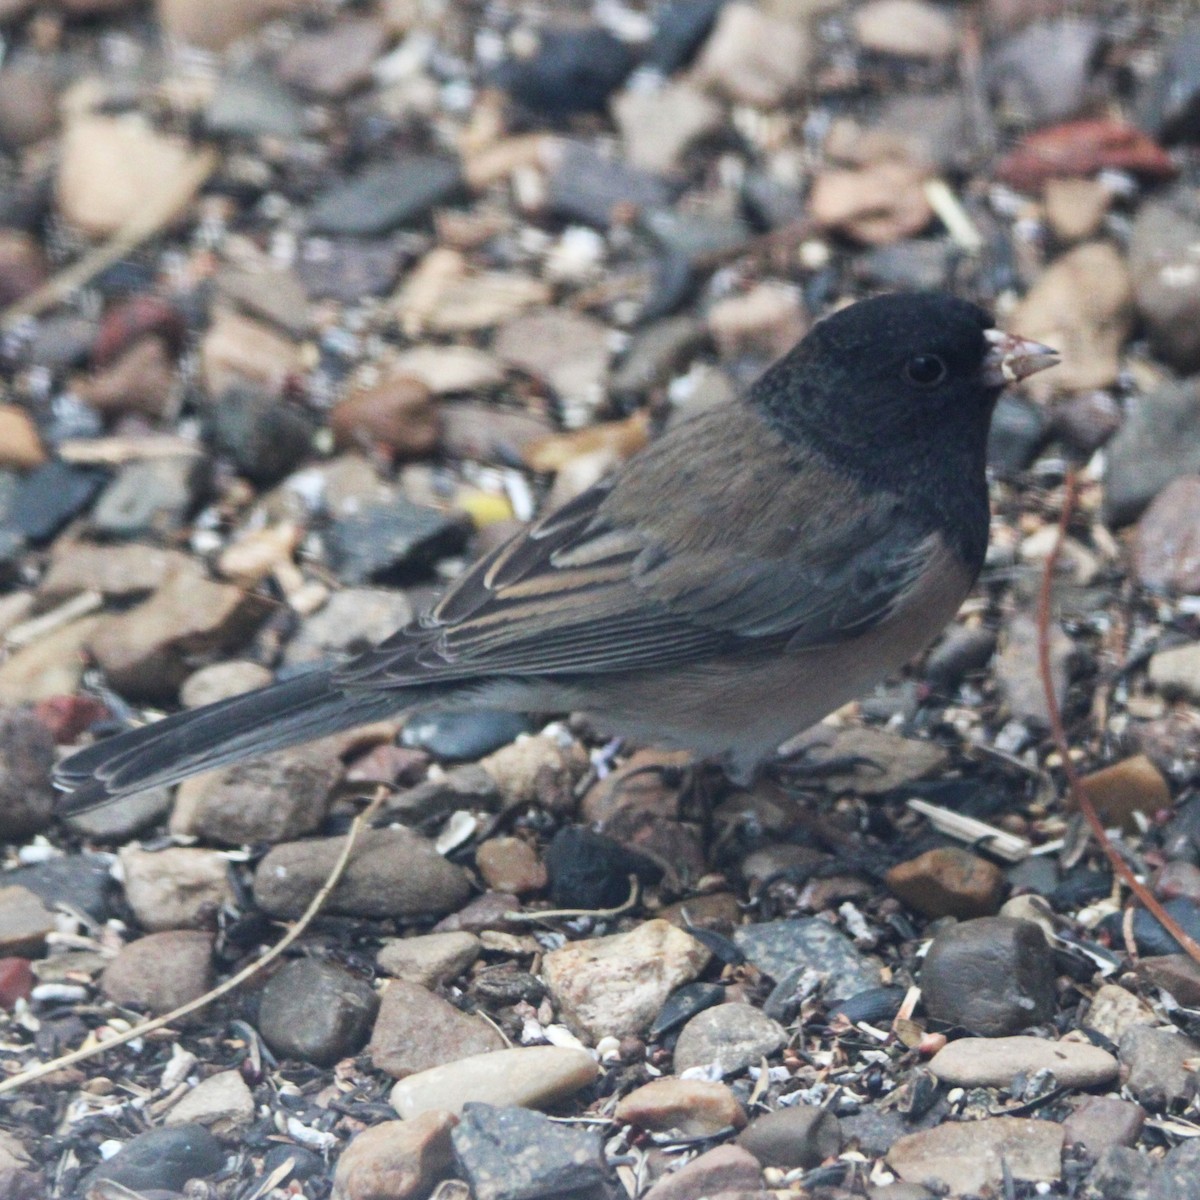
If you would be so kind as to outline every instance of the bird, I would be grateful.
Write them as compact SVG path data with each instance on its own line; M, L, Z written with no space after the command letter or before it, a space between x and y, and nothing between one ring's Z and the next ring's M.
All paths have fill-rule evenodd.
M900 292L866 298L828 314L738 398L682 418L611 475L540 518L464 570L427 614L354 657L100 740L62 760L57 773L64 816L238 761L401 714L483 708L542 714L582 712L601 732L684 751L721 764L735 783L752 781L784 742L894 673L929 644L957 612L983 566L990 527L986 451L991 418L1002 389L1059 361L1050 347L998 330L986 310L948 293Z

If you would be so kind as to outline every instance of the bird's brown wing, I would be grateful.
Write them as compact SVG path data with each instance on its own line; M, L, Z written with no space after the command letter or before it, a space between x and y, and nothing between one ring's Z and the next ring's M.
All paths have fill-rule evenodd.
M579 675L662 668L697 662L737 649L814 646L849 637L884 618L915 583L932 552L930 536L907 520L887 494L864 495L816 462L802 463L743 409L732 423L720 412L692 421L633 462L616 482L597 485L474 564L421 624L401 631L334 674L342 687L405 688L496 676ZM764 489L757 466L785 483Z

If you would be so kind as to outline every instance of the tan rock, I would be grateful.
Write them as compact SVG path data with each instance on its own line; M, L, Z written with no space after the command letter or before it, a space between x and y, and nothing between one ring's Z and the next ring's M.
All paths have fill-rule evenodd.
M621 1099L613 1113L615 1120L653 1131L679 1130L688 1136L707 1136L729 1127L739 1129L745 1126L747 1120L745 1111L731 1089L723 1083L667 1077L652 1081L637 1088Z
M749 354L758 354L773 359L789 351L807 330L808 322L799 290L794 286L777 281L763 281L744 293L719 300L710 308L707 317L707 327L723 358L734 358Z
M490 889L520 895L542 890L547 885L547 869L529 843L517 837L496 837L483 842L476 852L476 866Z
M150 934L125 946L105 969L100 983L104 994L115 1003L145 1009L155 1015L161 1015L200 996L211 987L213 976L211 956L213 941L212 934L197 931L174 930Z
M227 310L218 310L201 344L200 355L204 383L210 397L215 399L231 385L252 383L274 394L279 393L288 377L303 370L299 347L287 337L252 318Z
M368 450L379 444L403 458L419 458L427 456L435 450L440 439L441 421L431 390L419 379L401 374L390 374L374 386L351 393L338 403L330 415L330 425L337 448Z
M919 0L870 0L854 11L852 19L853 29L863 49L877 53L912 59L937 60L946 58L957 49L958 33L953 21L944 10Z
M175 570L148 600L123 613L106 617L87 642L89 649L112 683L126 695L157 700L172 699L197 658L232 650L250 634L268 610L265 600L253 592L207 579L197 567Z
M63 626L17 651L0 664L0 703L13 704L28 703L74 693L78 688L86 664L85 649L94 634L101 629L108 618L97 616L89 616Z
M1085 1042L1057 1041L1027 1036L961 1038L945 1046L930 1060L930 1069L937 1078L957 1086L1007 1086L1017 1074L1031 1075L1044 1069L1052 1071L1060 1085L1068 1087L1095 1087L1115 1079L1118 1071L1117 1059L1111 1053Z
M305 8L309 0L206 0L202 5L190 0L156 0L156 14L162 30L168 37L208 50L222 50L238 39L251 33L272 17Z
M1150 758L1142 754L1123 760L1101 770L1090 773L1080 781L1084 791L1106 824L1120 824L1130 828L1135 827L1135 813L1153 817L1157 812L1170 808L1172 801L1170 789L1165 778Z
M390 361L388 368L398 374L418 379L437 395L483 391L500 387L506 379L505 368L494 356L474 347L453 345L423 345L403 351Z
M139 543L100 544L90 542L61 540L54 545L49 566L38 587L38 603L46 608L52 607L86 591L98 591L107 598L126 601L151 593L162 586L169 574L188 567L188 557L178 551Z
M830 232L839 233L865 245L885 245L922 232L933 219L933 211L925 194L923 169L900 162L882 161L857 169L826 169L816 176L809 195L809 215L816 225Z
M543 964L543 976L559 1011L572 1027L594 1040L607 1036L635 1036L644 1032L657 1015L670 992L695 978L707 963L711 953L694 938L659 918L641 924L629 932L571 943L546 955Z
M156 131L137 115L110 116L90 114L70 120L62 136L55 190L59 210L64 219L89 237L109 237L177 187L178 178L195 167L196 154L184 139Z
M1112 200L1112 193L1104 183L1097 179L1064 177L1047 180L1044 191L1044 204L1047 221L1056 236L1064 242L1080 242L1094 237L1101 231Z
M397 979L390 982L384 990L368 1048L374 1066L398 1079L471 1056L504 1049L505 1041L495 1028L481 1017L465 1013L434 993L418 985Z
M253 1122L256 1111L253 1096L238 1070L227 1070L207 1077L190 1090L166 1114L163 1123L167 1127L196 1124L206 1127L217 1137L236 1141L240 1132Z
M19 470L25 470L43 464L47 457L35 425L28 412L17 405L0 404L0 467Z
M1116 984L1103 984L1097 990L1088 1006L1086 1018L1082 1023L1088 1030L1098 1032L1114 1044L1118 1044L1127 1030L1136 1025L1157 1026L1160 1022L1153 1009L1131 992Z
M694 68L693 76L702 86L718 92L735 103L771 110L801 90L806 80L812 49L807 32L802 26L766 15L755 5L739 2L727 4L721 8L715 27L705 42Z
M1121 351L1132 330L1134 317L1133 290L1128 267L1118 250L1108 242L1086 242L1056 259L1043 271L1006 324L1011 331L1053 346L1063 360L1054 370L1031 378L1025 386L1038 398L1047 398L1056 391L1075 392L1111 386L1120 374Z
M135 847L125 847L119 855L127 901L144 929L152 932L173 929L202 929L215 927L217 914L223 904L233 902L234 896L229 877L229 864L223 855L213 851L189 847L172 847L152 853Z
M377 961L380 969L391 976L432 989L460 975L478 958L482 948L481 940L473 933L460 931L422 935L411 938L386 939L377 954Z
M87 404L104 414L139 413L155 419L166 416L172 398L175 379L174 363L162 339L156 336L146 336L137 340L110 365L76 381L72 389Z
M618 93L611 102L613 117L620 132L627 162L642 170L665 174L676 170L685 151L699 138L720 128L725 117L721 105L687 80L672 81L657 90L629 88Z
M221 553L217 560L217 570L222 577L236 581L246 587L254 586L283 564L290 564L304 534L302 526L289 522L282 522L267 527L246 532L235 538Z
M938 1178L953 1193L975 1193L1002 1186L1007 1171L1017 1181L1054 1182L1060 1178L1063 1126L1050 1121L1012 1117L994 1117L976 1121L947 1123L897 1139L886 1155L887 1164L904 1180L917 1183Z
M539 735L520 738L481 760L479 765L491 776L502 796L506 807L531 803L570 787L577 773L581 772L583 765L573 748L563 748L556 739Z
M0 956L34 957L44 952L46 936L56 929L55 916L35 893L19 885L0 887Z
M934 849L891 868L885 880L893 893L916 911L933 918L952 916L966 918L995 915L999 907L1005 882L1002 870L985 860L955 846Z
M180 703L187 708L200 707L263 687L273 681L272 671L260 664L243 660L229 660L204 667L188 676L180 689Z
M367 1128L357 1135L339 1158L333 1182L332 1200L424 1200L436 1183L448 1173L453 1161L450 1133L459 1120L455 1113L434 1110L418 1114L409 1120L384 1122Z
M560 472L581 457L598 453L606 454L614 464L622 462L642 449L649 442L649 416L644 412L640 411L623 420L602 422L565 433L548 435L533 442L522 452L522 459L532 470L549 473Z
M410 1120L424 1111L443 1110L460 1115L465 1104L474 1101L496 1105L538 1108L553 1105L594 1082L600 1072L596 1062L585 1050L551 1046L530 1046L502 1050L466 1058L410 1076L394 1085L390 1098L392 1105L403 1119Z

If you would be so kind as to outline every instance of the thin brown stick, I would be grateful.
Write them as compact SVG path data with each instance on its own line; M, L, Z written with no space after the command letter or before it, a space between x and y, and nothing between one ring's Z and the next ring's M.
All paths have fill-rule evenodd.
M1051 735L1061 759L1069 797L1083 815L1116 874L1130 889L1140 904L1151 913L1194 961L1200 964L1200 945L1184 931L1137 877L1112 844L1101 820L1081 783L1080 777L1070 756L1070 748L1054 688L1051 668L1049 640L1054 572L1076 502L1078 483L1076 469L1068 467L1056 538L1046 559L1038 598L1037 621L1039 668L1047 705Z
M151 1019L100 1043L82 1048L23 1071L0 1082L0 1094L12 1091L58 1070L101 1054L106 1051L156 1031L202 1008L236 988L278 957L295 942L319 912L344 873L360 831L376 813L388 791L381 787L366 808L356 817L347 834L345 843L331 871L303 914L281 939L263 955L206 993L159 1017Z

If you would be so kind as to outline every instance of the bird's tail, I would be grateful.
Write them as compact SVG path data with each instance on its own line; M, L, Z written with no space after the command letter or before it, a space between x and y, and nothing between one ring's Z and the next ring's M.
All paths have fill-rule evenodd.
M349 692L334 684L330 670L320 669L242 695L174 715L105 740L67 757L56 769L56 783L69 794L62 798L58 812L64 816L95 808L141 790L171 784L201 772L389 717L407 707L405 692L384 690Z

